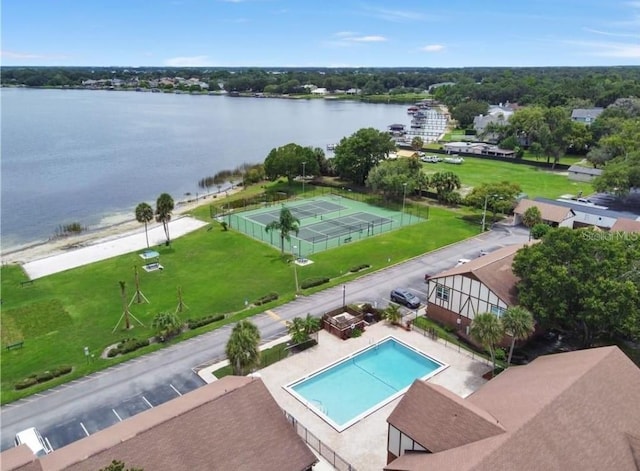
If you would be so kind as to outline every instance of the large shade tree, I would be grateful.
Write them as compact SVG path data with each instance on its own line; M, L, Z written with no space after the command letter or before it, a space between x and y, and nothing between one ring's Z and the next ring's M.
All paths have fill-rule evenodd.
M135 211L135 217L138 222L144 223L146 240L147 248L149 248L148 229L148 223L154 220L154 213L152 207L148 204L146 202L142 202L136 206Z
M156 209L155 213L156 217L156 221L162 223L166 238L166 244L170 245L171 240L170 239L169 226L174 208L174 200L170 195L166 193L162 193L157 199L156 204Z
M438 201L444 202L448 200L448 195L452 194L457 189L461 189L461 182L459 177L455 173L448 171L443 172L437 172L430 177L429 182L431 187L435 188L437 195Z
M265 231L268 233L272 231L279 231L281 244L281 253L284 254L284 240L290 241L290 233L292 232L298 235L300 220L294 216L289 209L283 206L280 212L279 219L271 222L265 226Z
M310 147L303 147L294 143L290 143L285 145L271 150L265 160L264 165L264 170L267 178L274 180L280 177L286 177L289 184L292 184L295 178L302 175L318 175L320 170L319 165L319 159L315 150Z
M370 170L381 161L387 158L390 152L395 151L396 145L389 133L379 131L373 128L362 128L352 135L348 137L344 137L336 147L335 152L334 163L335 169L339 176L360 185L364 185Z
M526 339L534 332L535 326L535 322L531 312L520 306L512 306L507 309L502 316L501 319L506 334L512 337L508 355L507 364L510 365L516 341Z
M493 366L493 370L495 371L496 365L496 356L495 354L497 346L504 336L505 330L501 320L495 315L491 313L482 313L475 316L471 323L470 330L471 336L485 348L489 352Z
M366 181L366 185L375 191L379 191L387 197L399 199L414 192L420 183L425 188L426 180L420 179L421 171L421 164L414 158L409 158L405 159L391 160L381 162L370 171Z
M469 205L479 209L486 209L492 213L494 221L497 214L501 213L505 214L511 211L515 205L517 196L521 193L521 188L518 184L505 181L497 183L484 183L476 187L465 197L465 202Z
M586 229L557 228L548 232L540 242L519 250L514 258L513 271L519 277L518 290L520 304L531 311L537 321L544 327L555 327L572 332L582 337L584 346L590 346L597 338L625 337L639 338L640 331L640 238L624 233L604 233Z
M243 375L259 364L260 358L259 344L260 342L260 333L256 325L247 320L241 320L233 328L225 349L226 354L235 375Z

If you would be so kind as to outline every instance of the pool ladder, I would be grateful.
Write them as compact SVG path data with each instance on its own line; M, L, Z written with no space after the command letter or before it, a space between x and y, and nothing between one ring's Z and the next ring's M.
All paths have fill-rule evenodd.
M323 404L322 401L315 399L311 399L309 402L312 404L324 414L326 415L328 414L327 410Z

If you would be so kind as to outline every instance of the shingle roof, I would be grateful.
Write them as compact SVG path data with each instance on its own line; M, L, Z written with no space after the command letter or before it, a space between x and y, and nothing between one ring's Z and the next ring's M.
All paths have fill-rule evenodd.
M516 305L518 301L516 287L519 278L513 273L512 269L513 259L516 252L528 244L516 244L501 248L486 255L479 257L459 266L450 269L433 276L432 280L449 276L459 275L472 277L480 281L498 296L502 300L509 305Z
M572 209L559 204L555 204L527 199L522 199L518 204L514 210L514 214L524 214L525 211L531 207L538 207L541 214L542 220L556 223L560 223L572 216Z
M94 471L110 464L116 458L131 467L140 467L146 470L253 470L278 471L283 470L304 471L317 461L316 457L298 436L260 379L240 377L226 377L166 403L144 412L60 449L40 459L43 471L64 470L79 471Z
M611 228L610 231L634 232L640 232L640 220L635 220L624 218L618 218Z
M604 108L594 107L595 108L581 109L572 109L571 119L582 119L589 118L594 119L598 117L604 110Z
M489 413L505 428L506 433L438 453L399 457L388 470L471 470L478 471L502 469L536 470L596 470L637 471L640 438L640 370L618 347L604 347L539 357L529 365L509 368L471 395L466 400Z
M568 172L572 172L591 175L598 176L602 174L602 169L600 169L585 167L577 165L571 165L568 170Z
M416 380L409 389L402 400L387 419L388 422L428 450L434 453L470 443L499 434L504 433L504 429L486 412L440 386Z

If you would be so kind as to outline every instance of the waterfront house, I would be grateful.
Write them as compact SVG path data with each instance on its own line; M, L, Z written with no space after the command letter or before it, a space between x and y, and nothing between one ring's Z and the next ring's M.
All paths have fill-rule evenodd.
M640 459L640 370L616 345L578 351L542 356L527 365L510 367L466 398L460 398L443 387L416 380L388 418L387 471L475 471L512 470L527 471L550 470L599 470L638 471Z

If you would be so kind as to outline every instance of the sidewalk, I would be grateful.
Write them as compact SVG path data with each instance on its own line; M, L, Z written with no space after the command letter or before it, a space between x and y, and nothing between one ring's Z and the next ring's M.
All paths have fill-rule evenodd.
M66 252L49 256L41 259L25 263L23 267L28 276L32 280L124 254L147 248L146 236L143 227L139 229L122 234L107 237L92 241L88 245L70 249ZM170 237L174 239L207 225L207 223L189 216L184 216L171 221L169 225ZM148 230L149 243L151 247L164 244L166 239L162 225L160 224Z

